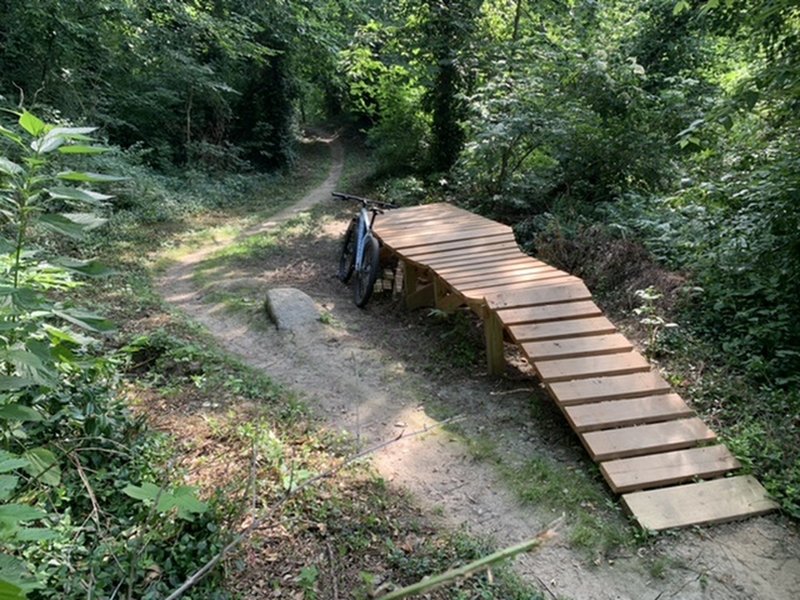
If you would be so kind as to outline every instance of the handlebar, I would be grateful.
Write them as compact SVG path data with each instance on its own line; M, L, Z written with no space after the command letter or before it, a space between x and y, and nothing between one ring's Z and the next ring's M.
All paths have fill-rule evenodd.
M397 205L385 202L377 201L353 195L337 192L332 192L332 196L333 196L342 200L351 200L359 202L364 208L376 207L386 209L391 209L398 208Z

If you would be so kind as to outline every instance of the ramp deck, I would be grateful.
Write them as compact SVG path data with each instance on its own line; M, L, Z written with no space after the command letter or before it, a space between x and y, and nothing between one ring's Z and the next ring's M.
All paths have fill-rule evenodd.
M591 293L578 278L523 253L517 245L511 228L444 203L393 210L377 216L373 232L404 264L404 290L408 307L433 306L447 311L466 305L483 319L489 372L498 374L504 370L504 335L518 345L615 493L622 494L623 505L643 527L654 530L731 520L769 512L777 507L754 477L732 475L741 466L727 448L717 442L715 435L593 302Z

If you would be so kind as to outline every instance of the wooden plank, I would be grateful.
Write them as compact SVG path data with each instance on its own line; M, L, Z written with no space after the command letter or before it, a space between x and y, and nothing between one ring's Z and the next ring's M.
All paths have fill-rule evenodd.
M584 336L595 336L614 333L618 330L606 317L590 317L588 318L528 324L515 325L507 328L515 342L519 343L526 342L536 342L566 338L572 338ZM528 355L535 358L535 352Z
M429 232L458 231L478 228L497 224L477 217L471 218L445 216L437 219L426 219L420 222L416 222L394 225L373 225L373 231L378 232L382 235L391 236L400 236L410 234L418 234L424 231Z
M703 442L709 442L716 439L715 433L698 418L688 418L652 424L590 432L580 434L585 447L595 461L603 461L611 459L652 454L696 446Z
M415 240L452 238L450 239L464 239L475 236L477 232L504 232L514 234L510 229L504 225L480 223L469 225L455 225L447 223L434 226L426 224L402 231L381 231L381 235L390 243L394 245L406 244Z
M581 281L568 284L544 288L537 290L535 284L528 288L486 294L485 299L490 308L495 309L541 305L578 300L591 299L591 293Z
M607 461L600 464L600 469L609 485L615 493L621 493L658 487L662 487L695 479L714 477L739 468L741 464L724 445L713 445L705 447L694 448L638 457Z
M485 246L480 252L455 259L451 256L439 259L433 258L424 259L435 271L445 277L467 270L494 264L510 264L515 263L520 264L527 261L528 257L515 248L506 248L501 245Z
M424 217L428 217L439 214L457 215L461 214L465 214L477 216L470 212L445 203L431 203L433 204L420 205L387 210L382 214L378 216L379 219L394 223L409 219Z
M535 281L548 278L566 276L573 277L566 272L550 267L530 267L524 263L518 266L518 270L502 272L490 271L476 275L474 274L465 278L448 278L454 283L465 289L484 287L489 284L494 284L517 283L527 281Z
M453 276L448 275L448 280L454 283L463 284L484 281L488 278L518 277L533 274L558 272L566 275L566 273L531 258L530 259L517 263L508 264L504 262L491 263L451 275Z
M537 362L534 365L542 381L546 383L601 376L642 372L650 370L650 365L646 358L634 351L628 351L612 354L597 355L575 358Z
M655 371L607 377L602 377L549 384L549 388L557 403L564 406L609 400L654 395L671 391L669 384Z
M404 255L431 266L441 266L449 269L449 264L453 263L461 266L471 264L470 261L475 260L485 255L496 254L507 254L522 257L527 257L519 249L514 241L507 240L469 249L462 249L458 248L444 251L415 250L411 249L404 251Z
M600 309L592 300L586 300L550 305L538 306L515 309L503 309L498 311L498 318L506 325L543 322L597 316L603 315Z
M420 249L424 248L426 252L441 252L453 249L462 249L475 248L514 240L508 233L496 233L488 236L471 239L458 239L448 242L438 241L428 244L415 244L411 246L397 246L385 241L386 245L399 254L404 255L408 249Z
M643 528L656 531L676 527L724 522L767 513L778 508L777 504L771 500L763 487L753 476L738 476L677 486L655 490L636 492L623 495L621 501Z
M457 259L450 257L444 259L428 258L420 260L421 263L426 265L438 273L443 277L447 277L451 273L478 265L483 264L491 264L500 261L506 261L521 260L522 256L519 251L512 248L489 249L487 245L482 252Z
M490 227L483 227L474 230L439 233L433 232L427 235L399 236L386 238L384 243L400 251L410 248L419 247L432 246L449 242L453 242L466 241L501 236L512 240L513 234L505 230L508 228Z
M694 412L677 393L668 393L659 395L576 405L563 407L563 411L573 429L580 433L610 428L645 424L694 416Z
M459 286L459 288L469 293L470 296L481 297L488 293L494 293L507 290L511 291L519 289L530 289L530 284L552 285L556 284L577 283L583 283L580 279L561 271L555 271L551 273L544 273L537 275L530 275L518 281L506 281L496 282L489 280L483 286L476 283L470 284L465 287Z
M529 361L538 363L543 361L574 358L585 356L612 354L632 350L633 346L625 336L619 333L612 333L603 335L591 335L580 337L572 337L532 342L524 342L521 346Z

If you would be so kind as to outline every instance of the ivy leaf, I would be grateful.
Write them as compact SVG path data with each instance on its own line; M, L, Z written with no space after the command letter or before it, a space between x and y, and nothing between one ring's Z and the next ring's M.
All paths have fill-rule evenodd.
M114 330L114 325L109 321L100 315L77 309L53 310L55 315L67 321L84 329L100 333Z
M56 177L66 181L71 181L93 183L117 182L127 180L126 177L115 176L88 172L68 171L64 171L57 174Z
M37 384L36 380L26 377L10 376L0 375L0 391L18 391Z
M107 277L117 272L107 267L98 261L94 260L86 260L84 261L67 257L60 257L52 261L54 264L70 271L78 273L90 277Z
M22 139L19 135L12 131L4 127L0 126L0 135L17 143L21 143Z
M208 507L207 503L203 502L197 498L196 490L189 486L179 486L173 493L174 503L178 510L178 517L185 520L192 521L192 514L202 514L206 511Z
M38 154L42 154L51 152L55 150L65 143L64 138L47 136L37 139L30 144L31 148Z
M55 187L48 189L49 194L54 198L82 202L96 206L103 206L104 202L115 197L113 196L79 188L61 187Z
M29 464L24 468L31 476L39 478L43 482L48 485L55 486L59 484L61 479L61 470L53 453L45 448L35 448L24 452L23 457L27 459Z
M25 541L29 542L34 541L40 541L51 540L57 538L58 534L50 529L37 527L26 527L17 532L16 539L20 541Z
M18 586L0 577L0 600L26 600L26 593Z
M13 454L2 450L0 450L0 473L4 473L18 469L27 465L28 461Z
M121 491L125 494L134 499L149 502L154 501L159 494L160 488L154 484L149 482L145 482L140 486L136 486L132 484L129 484Z
M9 599L17 600L17 598L25 598L25 592L43 587L43 585L36 581L31 575L27 567L23 561L15 557L0 552L0 581L18 589L22 591L22 596L9 596ZM6 598L0 596L0 600L6 600Z
M39 413L30 407L14 403L3 406L0 406L0 419L20 421L41 421L42 417Z
M48 132L48 136L57 136L67 140L90 141L92 139L86 136L94 132L99 128L95 127L54 127Z
M4 504L0 506L0 520L4 520L11 521L16 523L40 519L46 516L46 512L40 509L24 504Z
M74 239L80 239L84 236L86 232L96 228L104 224L106 220L91 213L64 213L62 214L48 214L40 216L39 222L47 229Z
M19 480L18 476L4 474L0 476L0 501L6 501L10 497L12 492L15 490Z
M26 131L34 137L38 137L47 131L47 124L25 109L19 117L19 125Z
M7 175L15 175L23 172L23 168L19 165L8 159L4 157L0 157L0 173L3 173Z

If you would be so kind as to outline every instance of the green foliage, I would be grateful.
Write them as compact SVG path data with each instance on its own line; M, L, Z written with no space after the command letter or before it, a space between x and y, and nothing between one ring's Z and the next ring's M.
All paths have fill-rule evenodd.
M100 155L106 148L90 144L94 128L53 126L24 110L16 114L18 125L0 128L3 141L0 180L3 252L0 262L0 367L4 394L0 406L0 504L1 585L11 598L33 593L39 598L83 598L88 588L96 595L112 595L122 588L149 598L168 590L213 548L206 526L213 525L213 513L186 485L162 490L152 511L145 511L121 497L121 493L147 500L162 462L157 439L146 433L115 393L116 361L100 355L98 338L112 328L105 318L71 304L68 293L81 287L77 275L101 277L110 273L96 261L54 256L53 248L81 248L87 234L105 222L97 213L105 211L112 196L91 191L86 184L120 182L121 178L80 170L64 169L63 160L73 161L77 155ZM199 530L191 530L182 521L207 515ZM151 569L165 567L155 578ZM70 239L60 243L53 235ZM131 481L144 481L138 488Z

